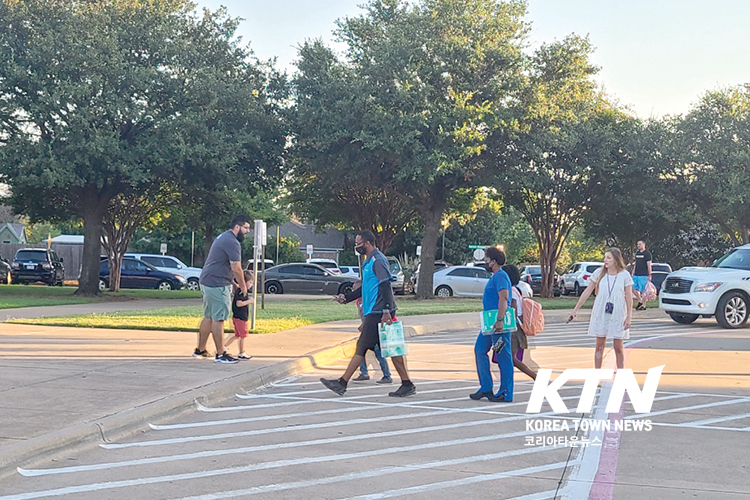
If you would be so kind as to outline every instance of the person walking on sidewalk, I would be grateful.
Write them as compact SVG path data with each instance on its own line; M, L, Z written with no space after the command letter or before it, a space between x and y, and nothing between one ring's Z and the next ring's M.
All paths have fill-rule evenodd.
M224 329L224 323L229 317L231 310L233 277L238 284L243 296L247 296L247 285L245 281L241 264L241 242L250 230L249 217L241 215L234 218L230 225L230 229L220 234L212 243L199 279L203 300L204 316L200 324L198 338L198 345L193 353L193 357L204 358L209 356L206 347L209 335L212 335L217 351L215 357L215 363L238 363L237 359L227 354L223 347Z
M234 284L232 309L233 315L233 324L235 333L228 338L224 345L226 349L237 339L239 339L239 353L237 358L241 360L247 360L252 358L245 351L245 339L248 335L249 306L252 302L248 295L242 295L242 291L236 281ZM249 270L245 270L243 274L246 284L253 283L253 272Z
M645 299L642 297L648 283L652 278L652 255L646 248L644 241L637 241L637 247L638 251L636 252L632 278L633 282L633 294L638 302L636 306L636 310L646 310Z
M375 346L374 351L376 358L380 366L383 376L380 380L375 382L379 384L388 384L392 383L391 373L388 364L387 359L382 356L379 344ZM352 380L356 381L366 381L370 379L367 364L366 355L360 366L360 375ZM363 329L363 324L362 299L360 298L356 300L358 312L361 322L358 329L361 333ZM361 280L353 284L353 290L361 288Z
M616 248L611 248L605 253L603 266L594 272L588 286L581 295L575 307L567 320L572 321L583 304L596 289L597 294L592 310L588 331L588 335L596 338L594 364L597 369L601 368L604 350L607 338L612 338L616 357L616 364L618 369L624 368L624 352L623 341L629 339L629 330L631 325L633 296L632 291L633 281L630 274L626 269L626 265L620 250Z
M392 316L397 310L391 284L391 276L388 263L384 255L375 247L375 235L369 231L363 231L355 237L355 249L361 255L367 255L362 270L362 286L346 295L341 294L334 297L339 303L344 304L362 298L363 317L362 330L356 346L356 351L344 373L339 379L319 379L323 385L341 396L346 392L348 382L364 359L367 350L374 350L379 344L379 323L385 323L390 325L393 321ZM404 356L392 357L393 363L401 379L401 385L395 392L390 392L388 396L399 397L411 396L417 392L415 386L410 380Z
M497 310L497 319L491 335L486 335L480 331L475 343L474 351L476 366L480 387L478 391L470 395L471 400L479 400L486 398L492 402L512 402L514 385L513 378L513 364L511 348L511 331L503 332L503 319L511 302L511 282L506 272L501 269L507 260L504 252L494 247L490 247L485 250L485 267L492 275L485 287L483 295L483 311L490 311ZM500 346L496 353L496 357L501 373L501 382L499 390L495 395L493 391L493 384L488 353L494 344Z

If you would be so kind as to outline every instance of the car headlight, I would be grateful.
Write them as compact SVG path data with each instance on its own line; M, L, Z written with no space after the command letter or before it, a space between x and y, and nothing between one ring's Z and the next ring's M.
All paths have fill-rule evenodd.
M180 275L176 275L177 279L182 283L187 283L187 282L186 278Z
M700 284L695 287L694 292L712 292L724 284L721 282L711 282L705 283Z

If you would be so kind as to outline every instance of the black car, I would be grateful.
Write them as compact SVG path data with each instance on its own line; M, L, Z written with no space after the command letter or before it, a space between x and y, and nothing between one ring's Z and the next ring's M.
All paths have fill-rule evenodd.
M18 249L11 265L11 283L22 283L43 282L51 286L56 285L62 286L64 281L65 272L63 264L63 259L59 257L55 251L51 249L37 248Z
M297 263L279 265L266 270L265 275L265 292L271 294L291 293L310 294L327 294L332 295L351 292L353 286L357 279L352 277L335 274L316 264Z
M0 255L0 283L9 284L12 282L11 271L11 264Z
M523 268L520 276L520 280L525 282L531 286L532 292L536 295L541 294L542 282L541 265L530 265ZM553 293L556 297L561 295L561 289L559 283L559 276L555 273L553 280Z
M138 288L149 289L170 290L183 288L187 284L187 280L183 277L172 273L161 271L149 264L135 258L125 257L122 262L121 271L120 288ZM100 272L99 289L103 291L109 288L109 262L107 258L102 258L100 265Z
M666 263L652 263L651 267L652 273L652 282L657 290L657 294L660 292L662 284L666 278L672 271L672 269L670 265Z

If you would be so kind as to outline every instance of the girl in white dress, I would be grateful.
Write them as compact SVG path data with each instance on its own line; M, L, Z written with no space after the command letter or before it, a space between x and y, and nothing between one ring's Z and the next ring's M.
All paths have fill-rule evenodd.
M572 320L588 297L595 291L597 295L592 309L588 335L596 337L595 360L595 368L601 368L604 349L608 338L612 338L616 357L617 368L624 368L624 355L623 340L629 339L629 329L631 325L632 313L632 289L633 281L630 274L626 270L626 266L620 250L616 248L610 248L605 254L603 267L599 269L592 275L589 285L581 295L568 320Z

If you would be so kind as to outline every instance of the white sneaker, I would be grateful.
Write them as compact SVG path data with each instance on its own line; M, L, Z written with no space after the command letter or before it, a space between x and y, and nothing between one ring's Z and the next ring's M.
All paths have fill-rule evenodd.
M248 355L244 352L238 354L237 358L243 360L247 360L251 359L252 356Z

